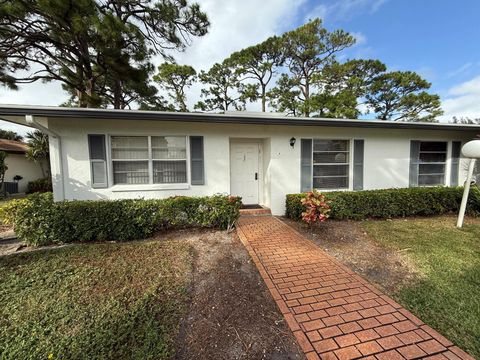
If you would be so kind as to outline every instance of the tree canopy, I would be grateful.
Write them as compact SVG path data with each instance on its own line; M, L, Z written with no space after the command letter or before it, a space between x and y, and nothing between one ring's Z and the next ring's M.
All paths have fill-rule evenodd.
M216 63L207 71L201 71L199 75L199 79L206 86L201 91L201 96L204 100L197 103L194 108L204 111L218 111L225 112L231 110L245 110L245 96L244 94L245 86L240 80L239 75L233 68L229 66L229 63L224 61L223 63Z
M250 98L255 99L260 99L262 111L266 112L267 92L267 87L273 78L279 67L283 65L284 60L283 49L283 42L281 38L275 36L269 38L261 43L244 49L234 53L227 59L227 63L234 68L238 75L244 80L252 80L254 84L250 89Z
M18 141L22 141L23 139L23 137L19 134L13 131L9 130L0 129L0 139L4 139Z
M153 78L155 82L159 84L162 89L166 90L168 95L172 102L166 106L172 110L187 112L188 111L186 95L186 90L191 87L195 80L197 75L195 70L192 66L186 65L181 65L174 63L165 62L158 67L158 72Z
M443 113L440 107L440 99L438 95L429 94L425 90L429 89L431 84L412 71L395 71L388 73L383 73L374 78L370 86L366 95L366 104L370 106L377 115L379 119L386 120L425 121L435 121L436 117Z
M157 54L169 57L168 50L183 50L192 36L201 36L206 34L209 24L206 14L202 12L198 4L188 4L186 0L161 0L149 1L127 0L45 0L41 1L5 0L0 5L0 55L3 65L0 79L9 84L31 83L37 81L59 81L72 96L72 100L82 107L94 107L110 105L116 108L125 108L133 101L152 95L156 90L148 85L147 81L152 71L151 56ZM25 72L35 71L25 76Z
M384 63L376 59L347 59L345 50L355 45L355 36L342 30L327 30L318 18L279 36L272 36L259 43L234 52L226 58L199 72L189 65L176 63L171 50L181 51L189 45L193 37L206 35L209 25L208 17L197 4L182 0L4 0L0 5L0 82L13 89L19 84L41 81L59 81L70 97L65 106L131 108L174 111L188 111L187 96L191 87L197 82L201 85L199 101L194 106L195 110L220 112L245 109L247 102L259 102L262 111L273 110L293 116L343 118L358 118L368 114L379 119L397 121L434 121L442 114L439 95L429 93L431 84L413 71L389 71ZM155 70L152 58L160 54L165 61Z

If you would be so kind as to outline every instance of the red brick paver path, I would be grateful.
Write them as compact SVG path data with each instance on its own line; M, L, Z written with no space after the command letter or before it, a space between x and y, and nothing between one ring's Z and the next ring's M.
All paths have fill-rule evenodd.
M361 277L337 261L283 222L273 217L241 217L238 223L237 231L241 240L246 247L277 304L308 359L346 359L365 358L385 360L426 358L431 359L474 359L413 315Z

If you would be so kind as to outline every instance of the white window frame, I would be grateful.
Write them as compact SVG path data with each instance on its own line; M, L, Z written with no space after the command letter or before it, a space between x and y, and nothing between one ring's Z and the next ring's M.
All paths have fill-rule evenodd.
M109 178L109 187L112 191L117 192L140 191L172 190L185 190L190 189L190 136L183 134L132 134L107 134L107 162ZM112 137L148 137L148 160L149 182L146 184L114 184L113 160L112 157ZM151 137L185 137L186 155L186 182L182 183L169 183L165 184L159 183L153 183L153 160L151 142Z
M433 142L440 143L446 143L445 158L445 162L420 162L420 153L423 152L419 150L418 166L417 181L418 187L428 187L445 186L449 186L450 182L451 172L450 174L451 164L451 155L452 150L451 141L447 140L439 140L434 139L430 140L418 140L420 143L420 149L422 143L429 143ZM428 185L420 185L419 180L421 175L420 172L420 164L445 165L444 175L444 180L442 184ZM441 175L439 174L422 174L425 175ZM437 151L432 153L442 153Z
M311 172L310 176L312 180L311 185L312 183L312 188L324 192L350 191L353 191L353 142L354 138L338 137L314 137L316 138L311 138L312 142L311 161ZM313 187L314 171L314 167L315 165L313 156L314 152L314 140L334 141L339 140L344 141L348 141L349 156L348 169L348 187L344 188L327 189L317 188ZM338 163L335 165L342 165L342 163Z

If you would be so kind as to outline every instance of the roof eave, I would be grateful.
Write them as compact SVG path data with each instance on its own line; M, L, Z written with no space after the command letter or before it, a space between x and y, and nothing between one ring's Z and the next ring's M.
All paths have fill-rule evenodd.
M217 123L262 125L307 126L349 127L364 128L416 129L430 130L475 131L480 131L480 125L434 123L408 122L397 122L374 120L344 119L306 118L260 115L245 115L198 113L187 113L152 111L97 109L88 109L53 107L0 105L0 115L6 120L21 123L25 115L32 115L40 117L63 118L107 119L124 120L139 120L185 122Z

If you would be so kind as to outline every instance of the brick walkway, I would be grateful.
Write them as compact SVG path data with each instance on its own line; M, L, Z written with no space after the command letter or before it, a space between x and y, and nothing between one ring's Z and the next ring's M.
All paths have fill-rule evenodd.
M237 226L237 231L241 240L246 247L277 304L308 359L344 359L365 358L385 360L426 358L431 359L474 359L467 354L373 286L361 277L337 261L283 222L273 217L241 217Z

